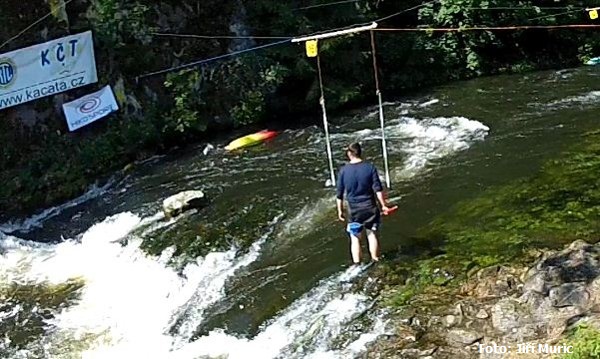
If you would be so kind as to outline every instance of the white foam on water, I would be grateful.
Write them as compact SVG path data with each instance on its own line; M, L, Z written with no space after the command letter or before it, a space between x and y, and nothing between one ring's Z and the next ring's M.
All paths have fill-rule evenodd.
M376 317L373 327L370 331L363 333L355 340L347 346L346 351L356 354L363 352L367 347L367 345L371 343L375 340L382 335L391 333L387 329L387 322L380 317Z
M537 107L542 107L551 110L569 107L575 105L588 105L598 103L600 100L600 91L591 91L586 93L579 95L568 97L563 99L557 100L547 103L531 103L530 106Z
M428 107L435 104L439 103L441 101L438 99L432 99L430 100L419 104L418 107L423 108Z
M404 154L405 158L402 166L394 170L394 176L396 180L410 178L426 168L431 162L460 151L467 149L474 143L483 140L487 135L489 131L488 127L479 122L462 117L447 117L427 118L420 120L408 117L402 117L389 131L390 142L400 138L404 139L402 146L392 147L392 152L398 151Z
M140 249L141 239L133 234L136 229L145 226L157 228L164 226L161 213L149 218L143 219L131 213L122 213L111 217L93 226L83 234L80 241L71 240L55 245L32 245L9 236L1 237L3 253L0 259L0 270L2 283L62 283L74 278L81 278L85 284L81 290L79 302L64 310L48 323L58 328L33 345L45 347L60 347L63 338L83 338L91 335L99 338L90 344L91 348L81 353L81 358L165 358L154 353L167 354L177 342L185 339L186 335L175 337L168 334L173 318L181 314L183 307L186 322L192 327L201 320L203 310L225 296L224 287L227 280L238 270L256 259L266 236L255 243L247 253L237 258L235 247L226 252L214 252L187 265L180 275L176 270L165 265L173 250L167 250L158 258L147 255ZM185 311L193 303L193 311ZM121 243L124 238L127 242L126 246Z
M375 322L370 330L364 332L356 339L345 346L344 348L336 350L315 351L305 358L309 359L340 359L355 358L367 350L368 345L376 340L381 336L386 334L390 334L387 329L387 321L379 317L375 317Z
M480 122L462 117L442 117L418 119L413 117L404 116L388 121L385 128L390 160L401 156L403 160L402 165L391 169L392 181L409 180L423 171L434 161L467 149L474 143L484 140L489 132L489 128ZM329 198L323 198L314 204L307 206L293 219L289 221L284 228L285 233L300 233L304 230L312 228L319 217L327 213L327 208L333 208L333 197ZM330 135L335 147L342 147L342 142L359 141L381 141L380 128L375 129L362 129L347 133L335 133ZM325 139L323 134L315 134L314 144L320 145ZM413 105L404 103L400 106L408 107ZM427 102L440 101L436 99Z
M395 106L400 105L400 106L405 105L410 105L410 104L397 101L392 102L388 101L384 101L382 104L383 107ZM379 106L378 103L377 105L369 106L371 107L367 108L367 111L371 111L378 110Z
M195 331L204 318L205 311L209 305L214 304L225 296L224 289L226 282L230 278L240 269L247 266L256 260L259 256L261 249L274 230L273 225L282 219L284 215L278 215L268 226L269 230L258 240L254 242L249 251L244 255L236 259L236 252L234 248L228 252L219 254L213 261L211 274L201 273L203 275L195 281L197 290L191 298L187 300L184 306L179 308L178 313L175 317L184 319L183 324L178 328L177 335L177 342L182 343L186 342L194 335ZM186 277L190 280L190 276L186 272ZM215 253L211 253L205 259L205 260Z
M402 117L390 120L385 128L389 154L391 158L400 155L404 157L403 165L392 170L394 180L408 179L414 176L424 169L433 161L469 148L473 143L484 140L490 129L480 122L462 117L442 117L418 119L413 117L402 116ZM363 129L349 133L339 133L331 136L335 140L380 141L381 137L379 129Z
M238 359L251 357L264 359L275 358L305 358L309 355L318 355L322 353L331 352L331 342L340 335L351 321L370 308L369 298L361 294L348 294L341 296L340 282L357 277L362 272L354 267L349 267L346 271L323 280L309 292L293 303L271 321L252 339L240 338L227 334L221 330L215 330L165 357L171 359L188 359L206 356L211 358L224 357L230 359ZM360 343L353 348L359 350Z
M600 91L592 91L585 94L566 98L562 100L556 101L552 103L553 105L572 104L588 104L597 103L600 99Z
M61 205L49 208L28 218L20 220L13 220L3 224L0 224L0 231L8 234L17 232L28 233L37 228L40 228L44 222L60 214L65 210L82 204L90 200L101 196L106 193L115 182L115 180L111 179L104 185L99 187L95 184L90 187L83 195Z
M60 313L52 322L57 328L37 344L45 346L60 346L62 338L83 338L89 335L97 337L87 348L81 348L81 359L127 358L186 359L223 356L230 359L254 357L259 358L349 358L357 355L383 332L384 325L376 321L373 328L340 349L334 342L351 322L371 307L369 298L359 293L347 293L353 279L361 275L362 269L354 267L321 281L311 290L265 324L254 338L239 338L218 329L189 343L209 306L224 298L224 285L238 270L256 260L268 234L258 240L248 253L236 258L236 250L209 254L186 266L181 274L166 265L174 249L166 250L160 258L149 256L140 249L141 239L135 229L143 229L142 234L173 223L164 222L161 214L144 219L130 213L122 213L98 223L83 234L80 242L73 240L55 245L34 245L8 237L0 240L3 252L0 261L1 280L19 283L62 283L72 278L82 278L85 283L79 302ZM489 129L481 123L461 117L415 119L407 116L390 121L386 130L390 140L390 153L403 154L404 160L399 175L411 176L423 169L433 160L464 149L487 135ZM320 206L307 207L287 224L287 230L293 232L311 217L319 217L330 200L324 198ZM361 137L365 140L377 139L377 130L361 130L347 135ZM175 335L170 334L174 321L179 320Z

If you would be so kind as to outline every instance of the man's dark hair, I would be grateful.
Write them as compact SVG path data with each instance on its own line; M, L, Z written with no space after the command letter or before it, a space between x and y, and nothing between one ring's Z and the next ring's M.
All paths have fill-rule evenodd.
M362 149L359 143L356 142L351 144L347 147L347 151L349 152L353 155L358 158L361 158L362 156Z

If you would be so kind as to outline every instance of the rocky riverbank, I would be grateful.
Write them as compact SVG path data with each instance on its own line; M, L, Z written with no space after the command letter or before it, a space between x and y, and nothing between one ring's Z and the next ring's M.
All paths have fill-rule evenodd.
M373 358L538 358L562 357L560 353L568 358L599 358L598 349L587 343L600 326L600 245L577 240L562 250L539 251L532 265L520 266L493 266L473 271L462 285L447 287L414 296L408 304L393 313L390 320L394 334L381 339L375 343L366 357ZM588 340L581 340L581 335L586 335Z
M518 344L535 343L559 345L571 334L579 349L588 354L569 354L573 358L590 358L587 351L593 350L599 336L594 327L570 331L579 324L600 322L598 314L599 301L600 247L593 244L600 238L600 182L597 175L600 167L599 131L583 134L581 143L570 148L558 157L547 161L540 171L530 177L488 189L478 196L456 204L451 210L435 219L410 241L411 246L401 248L397 257L380 266L375 276L382 279L381 305L394 311L391 317L394 336L377 344L370 357L391 358L429 357L436 358L486 358L493 354L502 357L517 356ZM493 344L506 346L506 353L479 353L482 344L486 349ZM520 353L518 357L540 357L541 353Z

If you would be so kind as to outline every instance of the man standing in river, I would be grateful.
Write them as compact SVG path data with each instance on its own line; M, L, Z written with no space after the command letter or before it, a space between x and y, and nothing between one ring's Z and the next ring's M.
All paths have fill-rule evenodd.
M386 213L389 209L386 204L380 179L377 170L374 165L362 160L362 150L359 143L353 143L347 147L346 152L349 162L339 171L337 183L337 203L338 217L340 221L345 221L343 203L345 193L349 208L349 221L347 228L351 241L351 251L354 264L360 263L361 248L360 239L363 229L366 230L371 258L374 262L379 260L379 247L377 235L381 219L381 213L377 205L376 200L380 203L382 212Z

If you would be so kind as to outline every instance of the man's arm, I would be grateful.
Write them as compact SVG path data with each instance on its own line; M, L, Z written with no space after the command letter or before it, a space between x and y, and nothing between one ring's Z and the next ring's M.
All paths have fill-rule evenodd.
M338 215L338 219L341 221L345 221L344 215L343 204L343 197L345 189L343 181L343 170L340 170L338 174L336 189L336 199Z
M387 212L388 209L386 201L384 196L383 189L377 170L374 165L372 168L372 186L373 190L376 194L377 199L381 206L383 212Z
M341 221L345 221L343 205L343 200L338 198L337 200L336 198L337 203L338 219Z
M382 211L387 212L388 209L387 204L385 199L384 194L382 191L378 191L377 193L376 191L376 196L382 208Z

